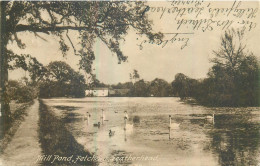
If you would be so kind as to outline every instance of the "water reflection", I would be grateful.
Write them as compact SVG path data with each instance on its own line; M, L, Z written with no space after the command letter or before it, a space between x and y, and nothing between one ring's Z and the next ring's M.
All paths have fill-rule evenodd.
M68 103L63 101L55 100L46 100L47 104L55 108L54 112L62 118L67 119L64 121L79 143L84 145L85 149L90 151L101 157L114 156L137 155L149 155L154 156L160 154L160 161L152 163L142 163L142 165L169 165L169 163L176 163L176 165L206 165L236 165L257 165L260 161L260 150L259 143L260 136L259 132L260 124L259 118L260 113L257 108L238 108L234 109L224 108L207 108L199 106L191 106L182 104L177 101L170 98L155 99L151 98L130 98L126 99L122 98L101 98L99 102L97 98L89 98L73 103L73 99ZM85 116L88 111L91 115L88 121L79 119ZM105 122L98 128L92 125L102 121L102 116ZM116 132L113 136L109 137L109 130ZM131 164L141 164L136 161ZM121 163L121 165L128 165L129 163ZM108 165L103 161L101 165ZM123 118L126 116L125 112L127 112L127 119ZM86 100L94 100L93 102ZM171 114L171 119L168 118Z
M212 138L212 142L211 142L214 152L218 154L219 158L219 163L222 165L257 165L259 161L256 160L259 156L259 140L260 136L259 133L260 129L259 124L255 123L255 124L251 122L251 115L246 114L238 115L228 115L222 114L224 115L218 115L215 120L216 121L215 128L207 134Z
M138 116L134 116L133 119L133 123L136 124L140 124L140 117Z

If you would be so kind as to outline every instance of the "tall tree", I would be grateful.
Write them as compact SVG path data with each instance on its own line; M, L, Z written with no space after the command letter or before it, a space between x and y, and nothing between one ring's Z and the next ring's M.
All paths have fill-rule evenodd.
M44 79L45 80L41 81L40 88L40 97L63 97L67 96L78 97L83 97L85 93L85 80L84 76L70 67L67 63L60 61L53 61L55 62L50 62L46 69L47 70L45 74Z
M11 50L8 50L7 46L10 41L15 41L21 49L25 49L25 45L20 38L19 40L18 34L24 32L30 32L41 38L40 33L58 36L59 38L60 49L65 56L69 48L65 41L69 42L75 54L80 57L79 65L81 69L84 69L87 73L91 73L92 69L92 63L95 58L93 46L97 38L104 42L111 51L116 54L119 62L126 61L127 57L124 56L119 46L120 40L122 40L130 28L135 29L139 33L144 34L151 40L161 39L162 34L156 34L152 33L151 21L149 21L146 13L147 7L144 2L112 2L90 1L56 1L41 1L37 2L27 1L1 1L1 72L2 102L2 114L7 123L10 116L9 106L7 101L5 99L7 95L5 89L8 78L8 63L14 54ZM77 31L80 36L79 43L81 48L77 50L69 35L71 31Z
M211 61L217 65L227 68L232 71L236 70L239 65L240 65L241 61L241 59L245 56L244 51L246 47L242 42L244 35L244 31L242 30L238 30L232 29L225 31L225 32L223 36L221 36L221 44L219 50L213 52L215 56Z
M86 86L84 85L86 84L84 76L78 72L72 72L71 75L71 81L69 85L69 93L68 91L69 95L69 96L76 97L84 97L85 95Z
M185 99L187 97L194 97L198 82L197 80L190 78L187 76L181 73L179 73L175 75L175 79L172 83L172 88L173 94L178 96L182 99Z
M140 76L137 70L134 70L133 74L133 78L136 80L140 79Z
M168 83L168 82L162 79L157 78L155 79L151 82L151 83L149 87L149 91L150 95L158 97L167 97L169 96L171 91L171 87Z
M131 73L129 74L130 78L130 81L131 83L133 78Z
M62 82L66 82L70 80L71 79L71 75L74 71L67 63L60 61L53 61L55 62L50 62L48 66L47 67L48 72L46 73L48 78L49 79L53 81Z
M134 80L134 84L135 83L140 80L140 76L137 70L135 69L134 68L133 73L130 73L130 79L131 81Z
M149 84L147 83L142 79L142 80L137 81L134 85L130 91L130 95L133 96L140 97L144 97L149 96L149 92L148 90Z
M221 43L220 47L218 51L214 51L215 58L211 61L215 63L208 73L209 78L204 80L200 86L199 85L200 92L197 91L196 99L204 104L210 105L223 106L258 106L259 104L258 98L259 94L259 63L254 55L248 51L245 51L246 47L243 43L244 32L240 30L236 30L232 29L225 32L221 39Z
M36 58L32 57L31 56L29 62L28 66L28 70L30 78L31 78L32 84L33 85L37 84L41 79L43 79L44 76L47 71L46 67L41 64Z
M175 75L175 79L172 83L172 85L174 93L182 99L183 99L189 96L188 92L189 93L188 79L190 79L185 75L181 73L179 73Z

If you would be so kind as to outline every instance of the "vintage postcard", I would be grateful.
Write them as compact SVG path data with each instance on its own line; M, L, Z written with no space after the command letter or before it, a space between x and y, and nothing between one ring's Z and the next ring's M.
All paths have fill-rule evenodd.
M244 1L240 0L218 1L197 0L145 1L25 1L1 1L1 43L0 48L1 64L0 161L0 166L77 166L81 165L118 166L260 166L260 116L259 101L260 20L259 1Z

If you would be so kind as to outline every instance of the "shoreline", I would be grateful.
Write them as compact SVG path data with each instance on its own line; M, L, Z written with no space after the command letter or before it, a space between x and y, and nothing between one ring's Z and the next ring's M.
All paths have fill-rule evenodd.
M76 154L80 156L92 156L92 154L84 150L84 147L77 142L74 137L66 128L62 120L57 117L44 102L40 99L39 101L40 105L40 114L39 127L40 127L39 131L39 135L41 147L44 156L45 155L55 154L56 156L55 162L51 163L54 160L41 160L43 166L44 165L62 165L66 164L87 165L95 165L97 164L91 161L77 161L77 163L72 163L76 161L63 161L62 159L58 160L57 157L69 157Z

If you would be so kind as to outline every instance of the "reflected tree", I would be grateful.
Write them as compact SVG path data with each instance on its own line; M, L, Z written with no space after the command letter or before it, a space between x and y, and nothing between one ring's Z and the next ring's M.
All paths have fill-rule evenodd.
M258 165L259 145L260 141L259 140L260 135L259 131L260 127L258 122L254 123L251 120L253 115L246 113L248 114L228 115L218 115L216 121L215 128L209 134L212 139L212 143L213 151L218 155L220 164L225 166L236 165Z

